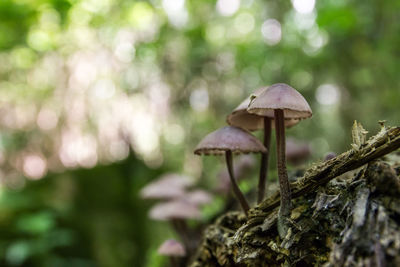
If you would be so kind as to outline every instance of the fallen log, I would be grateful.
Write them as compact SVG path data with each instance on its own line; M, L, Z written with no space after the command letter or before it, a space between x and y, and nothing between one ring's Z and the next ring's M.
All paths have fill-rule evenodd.
M293 209L291 215L291 226L286 237L280 240L276 227L277 213L279 205L279 192L277 192L254 208L250 210L248 219L239 212L229 212L223 215L203 232L203 241L190 266L343 266L400 266L400 157L397 151L388 156L382 157L400 148L400 127L382 127L378 134L366 141L366 131L357 122L353 128L353 143L351 149L328 161L317 163L310 167L301 178L291 184L293 200Z

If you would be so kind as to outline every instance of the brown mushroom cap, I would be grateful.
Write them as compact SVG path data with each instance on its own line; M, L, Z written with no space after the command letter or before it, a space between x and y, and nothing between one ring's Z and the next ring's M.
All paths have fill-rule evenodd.
M163 220L161 221L176 219L199 219L201 216L201 212L197 206L186 201L180 200L170 201L165 203L161 203L156 205L150 210L149 215L150 218L156 220Z
M247 110L251 113L257 114L261 116L266 116L274 119L274 110L279 109L284 111L284 119L303 119L308 118L312 116L312 111L309 105L302 95L298 91L286 84L279 83L271 86L266 90L265 90L257 97L254 100L249 106Z
M204 154L208 155L209 154L219 155L224 154L225 151L231 151L234 153L254 153L261 152L266 154L267 150L259 140L247 131L240 128L235 127L231 126L226 126L215 131L209 134L199 143L194 152L195 154L199 155Z
M185 249L181 243L175 240L171 239L168 240L167 240L158 248L158 252L160 255L171 256L179 257L183 257L187 254L186 253Z
M263 116L258 115L249 113L247 110L248 107L251 102L251 96L249 96L227 116L227 123L232 126L240 127L249 131L253 131L260 130L264 128L264 121ZM285 120L285 127L290 127L295 125L300 121L293 119ZM257 97L264 91L268 89L268 87L261 87L252 94ZM271 123L271 126L274 127L274 123Z

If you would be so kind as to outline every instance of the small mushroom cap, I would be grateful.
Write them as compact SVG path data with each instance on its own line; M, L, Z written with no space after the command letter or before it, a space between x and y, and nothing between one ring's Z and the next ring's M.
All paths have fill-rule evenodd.
M271 86L257 97L254 100L249 106L247 110L251 113L257 114L261 116L266 116L274 119L274 110L279 109L283 110L285 119L299 119L297 120L308 118L312 116L312 111L309 105L302 95L298 91L286 84L280 83Z
M334 152L329 152L327 153L326 153L324 157L324 161L327 161L332 159L336 157L338 155Z
M192 185L195 182L188 177L183 175L172 173L162 175L159 179L158 179L145 186L140 192L140 196L144 199L163 199L178 198L182 197L186 193L184 189Z
M195 205L203 205L212 202L213 198L213 197L211 194L204 190L203 190L200 189L189 192L187 192L186 196L183 198L187 201Z
M185 249L181 243L175 240L171 239L168 240L167 240L158 248L158 252L160 255L171 256L179 257L183 257L187 254L186 253Z
M158 185L147 186L140 191L140 194L141 198L146 199L174 199L183 197L185 194L185 189L181 187L177 187L169 185L164 184L166 185L156 184Z
M231 126L226 126L215 131L209 134L199 143L194 152L194 153L198 155L205 154L210 154L219 155L224 154L225 151L231 151L234 153L254 153L261 152L266 154L267 150L261 142L249 132L240 128L235 127Z
M297 165L307 160L311 155L311 149L309 144L307 143L297 141L291 138L286 139L286 158L288 162L294 165Z
M232 126L240 127L249 131L254 131L264 129L264 121L263 117L256 114L252 114L247 111L248 106L251 102L251 96L247 97L242 103L233 110L232 113L227 116L227 123ZM295 125L300 121L293 119L285 120L285 127L290 127ZM262 87L255 91L252 95L257 97L264 91L269 87ZM272 128L274 128L274 122L271 123Z
M170 201L166 203L161 203L156 205L150 210L149 215L151 219L164 221L168 220L177 219L198 219L201 217L201 213L198 207L193 204L183 200L173 200L175 201Z

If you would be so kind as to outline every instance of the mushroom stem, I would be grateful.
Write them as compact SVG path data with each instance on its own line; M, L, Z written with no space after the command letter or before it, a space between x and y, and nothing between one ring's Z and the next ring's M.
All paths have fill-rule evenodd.
M274 110L275 122L276 137L277 147L277 163L278 173L280 188L280 202L281 200L280 207L278 217L278 231L281 238L285 238L288 228L288 220L290 216L291 210L291 195L287 172L286 167L285 142L285 133L284 118L284 114L282 109Z
M238 186L234 177L233 167L232 160L232 152L230 151L226 151L225 154L227 166L228 171L234 193L238 199L240 203L242 208L247 216L248 214L249 206L244 196L240 190Z
M173 267L179 267L179 263L178 265L177 260L174 256L171 256L169 257L170 261L170 266Z
M258 204L264 199L266 186L268 168L269 154L270 145L271 133L271 119L267 117L264 117L264 146L266 147L267 151L266 153L262 153L261 156L261 163L259 180L258 189L258 197L257 202Z
M191 250L193 246L191 240L189 230L187 225L185 221L181 219L172 219L171 222L172 226L181 239L184 246L187 250Z

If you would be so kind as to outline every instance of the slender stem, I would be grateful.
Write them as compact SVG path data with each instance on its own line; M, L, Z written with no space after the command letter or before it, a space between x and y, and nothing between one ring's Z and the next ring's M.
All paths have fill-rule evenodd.
M180 267L179 261L175 256L171 256L169 257L170 259L170 266L173 267Z
M258 197L257 202L258 204L264 199L266 186L268 169L269 153L270 146L271 132L271 119L267 117L264 117L264 145L267 149L267 152L261 154L261 163L259 180L258 189Z
M278 218L278 231L281 238L285 238L288 228L288 218L290 217L291 207L291 195L287 172L286 167L285 144L285 138L284 115L283 110L274 110L275 120L275 124L277 147L277 163L278 173L280 188L280 201L281 201Z
M240 203L242 208L247 216L249 208L249 206L244 196L240 190L238 186L234 177L233 169L232 165L232 152L230 151L226 151L225 153L226 161L230 179L232 184L232 186L234 193L238 199Z
M188 227L186 223L183 219L171 219L171 223L173 228L175 231L179 236L183 243L185 248L188 250L189 250L193 247L191 244L191 240L189 231Z

